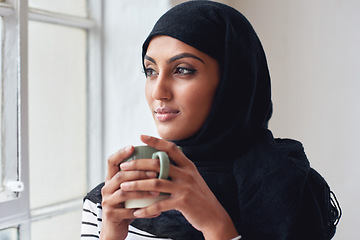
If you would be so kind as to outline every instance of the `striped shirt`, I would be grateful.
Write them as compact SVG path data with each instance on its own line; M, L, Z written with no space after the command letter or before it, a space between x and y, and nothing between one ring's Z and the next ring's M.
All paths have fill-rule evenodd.
M99 239L102 221L102 208L100 204L92 202L88 199L85 199L83 206L82 220L81 233L81 240L94 240ZM128 233L126 240L171 240L170 238L159 238L154 235L138 229L130 225Z

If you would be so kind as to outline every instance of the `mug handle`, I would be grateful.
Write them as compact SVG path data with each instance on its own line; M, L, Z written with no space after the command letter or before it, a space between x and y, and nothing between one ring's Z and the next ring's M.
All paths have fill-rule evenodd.
M159 151L152 154L152 156L153 159L159 159L160 163L160 172L158 178L159 179L166 179L168 178L168 174L170 165L169 160L167 153L162 151Z

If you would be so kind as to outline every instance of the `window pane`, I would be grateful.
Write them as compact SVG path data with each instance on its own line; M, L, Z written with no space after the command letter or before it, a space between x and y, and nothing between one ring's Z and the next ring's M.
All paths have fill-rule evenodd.
M29 26L29 141L30 183L30 201L32 209L71 199L82 197L86 191L86 44L86 31L57 25L30 21Z
M0 18L0 39L1 43L0 50L0 106L0 142L1 146L0 153L0 202L11 200L17 198L18 194L13 191L12 184L15 184L19 177L18 174L18 155L17 122L18 118L17 111L18 98L17 93L18 84L17 79L17 46L13 44L16 39L16 30L12 31L15 26L11 18L7 17L5 18ZM2 215L0 210L0 216Z
M87 4L86 6L87 1L85 0L61 0L63 1L55 0L29 0L29 5L30 7L49 11L78 16L86 17L87 15Z
M44 220L32 223L31 230L31 239L40 240L80 240L81 216L81 210L78 211L67 213L62 215L56 216L52 218L44 219Z
M3 190L3 172L5 169L4 170L3 157L3 150L2 152L3 146L3 129L2 131L3 123L3 88L4 82L3 84L2 69L3 69L2 65L2 58L0 58L0 195ZM2 27L3 23L2 22L2 18L0 18L0 42L3 42ZM3 44L1 44L0 47L0 56L2 56L3 49L2 48ZM0 198L1 199L1 195Z
M10 228L8 229L0 230L0 240L17 240L18 238L18 229L16 228Z

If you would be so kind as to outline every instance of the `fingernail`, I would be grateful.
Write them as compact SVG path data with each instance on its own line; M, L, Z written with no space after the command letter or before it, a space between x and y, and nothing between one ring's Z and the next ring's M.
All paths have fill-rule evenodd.
M144 213L144 211L142 210L136 210L133 214L134 216L139 218L140 216L141 218Z
M128 187L129 189L130 183L125 182L120 185L120 189L127 190Z
M130 151L132 146L130 145L128 146L126 146L125 149L126 152Z
M127 161L120 164L120 169L124 170L129 167L130 163L130 161Z
M141 138L144 140L149 140L151 137L147 135L141 135Z
M156 172L148 171L147 170L146 175L150 178L156 178L157 177L157 173Z

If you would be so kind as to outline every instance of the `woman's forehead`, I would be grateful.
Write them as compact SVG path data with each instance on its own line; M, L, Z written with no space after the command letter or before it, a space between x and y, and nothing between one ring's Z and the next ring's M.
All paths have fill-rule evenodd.
M199 61L205 64L211 57L205 53L175 38L169 36L161 35L160 36L156 36L150 40L148 48L143 60L147 60L155 62L157 57L167 57L167 62L173 62L179 59L186 58L191 58Z

